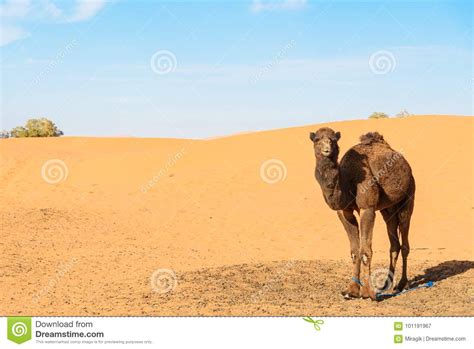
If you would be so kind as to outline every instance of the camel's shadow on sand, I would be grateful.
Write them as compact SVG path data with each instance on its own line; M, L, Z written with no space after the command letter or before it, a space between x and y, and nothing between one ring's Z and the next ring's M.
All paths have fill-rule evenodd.
M461 274L473 268L474 268L474 261L462 261L452 260L443 262L436 266L429 268L425 270L424 274L416 276L409 282L410 288L415 287L430 281L437 282L459 274Z
M429 282L438 282L462 273L474 268L474 261L462 261L452 260L450 261L446 261L441 263L436 266L425 269L424 274L417 275L409 281L408 289L412 289L425 284ZM386 294L379 300L382 301L396 296L399 294L388 295L390 294Z

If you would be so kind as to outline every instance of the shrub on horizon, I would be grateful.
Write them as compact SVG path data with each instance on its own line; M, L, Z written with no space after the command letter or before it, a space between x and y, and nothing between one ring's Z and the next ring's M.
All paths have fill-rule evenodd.
M368 118L371 119L375 119L388 118L390 117L386 114L382 112L375 112L371 114Z
M17 138L26 137L57 137L63 135L63 132L57 128L57 126L50 120L46 118L41 118L37 119L29 119L26 123L25 127L19 126L14 128L11 132L11 137L19 137Z
M407 117L413 115L411 114L405 109L404 109L395 115L397 116L395 117L400 118Z
M21 126L18 126L13 129L12 129L10 133L11 137L16 138L21 138L28 137L28 132L26 128Z

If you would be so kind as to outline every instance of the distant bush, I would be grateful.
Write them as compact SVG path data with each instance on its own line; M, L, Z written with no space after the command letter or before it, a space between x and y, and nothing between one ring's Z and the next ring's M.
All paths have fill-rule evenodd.
M386 114L382 112L375 112L371 114L368 118L371 119L375 119L388 118L390 117Z
M404 109L395 115L397 116L395 117L400 118L407 117L413 115L411 114L405 109Z
M19 126L14 128L10 133L11 137L21 138L22 137L57 137L63 135L63 132L57 128L57 127L51 120L44 118L38 119L29 119L26 123L25 127Z
M18 126L13 129L12 129L10 133L11 137L18 138L28 137L28 132L26 128L21 126Z
M10 137L10 133L8 131L4 130L3 130L1 131L0 132L0 139L10 138L8 137Z

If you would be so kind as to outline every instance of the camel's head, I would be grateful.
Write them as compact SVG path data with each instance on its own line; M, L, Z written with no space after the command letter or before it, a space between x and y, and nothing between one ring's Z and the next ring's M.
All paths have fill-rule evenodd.
M330 128L326 127L322 127L316 132L310 132L310 140L314 143L314 147L315 155L317 159L328 158L335 160L337 159L339 152L338 140L340 139L340 132L336 132Z

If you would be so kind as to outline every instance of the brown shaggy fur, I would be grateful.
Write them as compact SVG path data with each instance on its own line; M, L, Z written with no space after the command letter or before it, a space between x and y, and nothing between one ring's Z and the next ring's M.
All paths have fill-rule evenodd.
M396 261L401 250L403 259L403 270L401 279L396 289L401 290L407 285L407 259L409 251L408 233L414 205L415 183L410 166L401 153L394 151L378 132L370 132L360 137L360 143L349 149L338 164L339 147L337 143L341 134L325 127L309 134L313 142L316 161L315 177L321 188L325 200L329 207L336 211L348 235L351 247L351 255L353 263L353 278L360 281L361 287L358 282L351 281L348 288L342 292L345 297L370 297L375 300L375 289L370 277L370 267L372 256L372 234L376 211L380 211L386 223L390 244L390 265L384 290L392 285ZM360 227L353 212L358 212L360 216ZM402 241L399 241L399 233Z
M382 135L381 135L377 132L370 132L366 134L361 136L360 139L361 143L365 145L369 145L376 142L384 143L387 145L389 144L387 143L386 143Z

